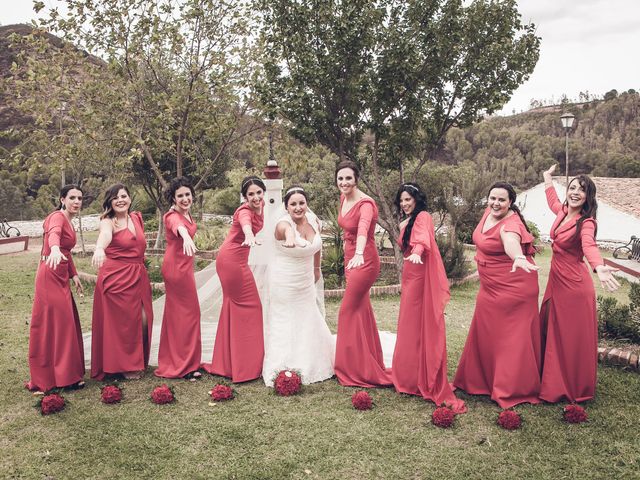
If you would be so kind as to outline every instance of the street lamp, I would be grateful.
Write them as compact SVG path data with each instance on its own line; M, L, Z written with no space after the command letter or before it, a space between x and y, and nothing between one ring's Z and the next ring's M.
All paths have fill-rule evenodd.
M566 142L565 143L565 165L566 183L567 189L569 184L569 149L568 145L569 133L572 128L574 121L575 116L571 113L564 113L561 117L562 126L565 131Z

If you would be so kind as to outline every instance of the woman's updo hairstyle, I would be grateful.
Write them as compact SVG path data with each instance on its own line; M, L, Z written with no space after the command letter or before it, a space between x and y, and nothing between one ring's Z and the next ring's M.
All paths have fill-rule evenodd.
M336 166L334 178L337 184L337 175L339 171L346 168L350 168L354 173L354 177L357 183L359 179L360 175L360 170L356 163L352 161L348 160L342 161Z
M261 188L266 193L266 187L263 181L259 177L255 176L248 176L243 179L241 186L241 194L245 199L248 189L252 185L256 185Z
M283 199L283 201L285 208L288 207L288 203L291 197L295 194L299 194L303 195L308 204L308 196L303 187L299 186L292 186L287 190Z
M84 192L82 188L76 184L68 184L64 186L60 190L58 199L65 198L66 198L69 192L69 191L74 189L79 190L84 196ZM60 200L57 208L58 210L62 210L65 208L62 202Z
M182 176L173 179L164 191L165 198L169 204L173 205L175 202L175 194L178 189L183 187L187 187L191 192L192 197L195 201L195 191L191 181L189 178Z

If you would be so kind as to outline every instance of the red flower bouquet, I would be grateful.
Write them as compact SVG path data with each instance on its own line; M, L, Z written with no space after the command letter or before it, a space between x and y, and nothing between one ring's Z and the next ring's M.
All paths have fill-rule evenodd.
M351 401L354 408L361 411L366 410L370 410L373 405L373 401L371 397L368 392L364 391L358 391L352 395Z
M503 410L498 417L497 423L503 428L507 430L515 430L520 428L522 424L522 420L519 414L513 410Z
M106 404L112 404L119 403L122 399L122 392L121 388L116 385L107 385L101 388L101 401Z
M278 373L274 380L274 389L277 394L283 396L290 396L299 393L302 383L300 375L294 371L288 370L283 370Z
M47 415L55 413L60 411L64 409L65 405L65 400L62 396L57 393L52 393L47 395L46 395L38 402L40 409L42 415Z
M154 403L159 405L171 403L176 400L172 389L165 384L163 384L153 389L151 395L151 399Z
M566 406L563 410L563 418L566 422L574 424L581 423L587 421L588 417L587 413L584 408L580 406L575 404L571 404Z
M218 402L221 401L232 400L235 395L233 390L230 386L223 384L216 384L213 389L209 392L213 400Z
M444 406L435 409L432 414L432 424L438 427L443 428L449 428L453 426L455 419L456 414L451 408Z

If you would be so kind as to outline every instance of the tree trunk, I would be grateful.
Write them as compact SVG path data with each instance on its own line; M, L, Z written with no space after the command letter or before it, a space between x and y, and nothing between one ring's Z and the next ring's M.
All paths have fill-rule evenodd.
M202 192L200 192L198 199L199 209L198 215L198 219L201 223L203 220L203 213L204 193Z
M163 218L164 214L163 210L157 207L158 219L158 227L157 236L153 248L157 250L162 250L165 248L164 235L164 227Z
M79 229L79 233L81 248L83 255L86 255L86 251L84 238L84 234L82 226L82 215L80 214L78 215Z

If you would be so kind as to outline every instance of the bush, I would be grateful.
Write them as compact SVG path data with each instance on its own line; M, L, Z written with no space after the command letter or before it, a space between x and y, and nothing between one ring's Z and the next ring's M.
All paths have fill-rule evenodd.
M221 220L214 219L198 226L198 230L195 237L194 241L198 250L215 250L221 246L225 238L229 228L228 224Z
M534 239L534 243L538 243L540 240L540 232L538 227L536 223L531 221L526 221L526 224L529 229L530 233L533 235Z
M630 305L619 305L615 298L598 296L598 324L600 333L614 338L626 339L635 343L640 343L640 284L632 284L629 296L630 300Z
M436 240L443 262L448 279L460 279L466 276L468 272L468 265L465 258L464 244L457 237L453 246L450 244L450 240L447 236L441 235L436 236Z

